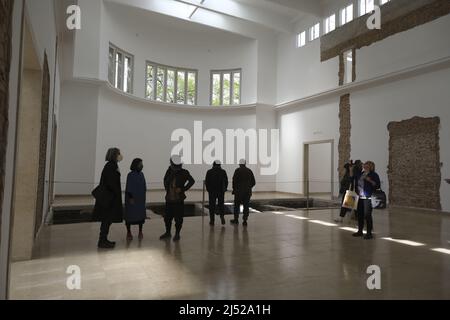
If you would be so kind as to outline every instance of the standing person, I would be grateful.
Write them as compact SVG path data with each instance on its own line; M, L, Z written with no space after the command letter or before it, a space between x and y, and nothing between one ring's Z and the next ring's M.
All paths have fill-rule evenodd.
M181 156L172 156L170 162L170 166L167 171L164 178L164 184L166 192L166 197L165 223L166 231L160 238L161 240L170 238L171 234L172 220L175 220L176 233L173 239L175 241L180 241L180 232L182 228L184 212L184 201L186 198L185 192L189 190L194 185L195 181L188 171L182 168Z
M216 202L217 203L217 207L221 220L223 226L225 224L224 211L224 197L228 187L228 179L226 171L221 168L221 162L217 160L213 164L213 168L208 171L206 176L205 183L209 198L210 224L213 227L215 222Z
M235 197L234 200L234 220L230 220L231 224L239 224L239 220L240 206L242 204L244 208L243 215L243 226L247 226L247 222L249 214L249 207L250 201L252 194L252 188L256 185L255 178L253 173L250 169L246 167L246 160L240 160L240 164L239 168L235 172L233 178L233 193Z
M110 227L112 223L122 223L123 219L123 209L121 185L121 176L118 164L123 160L123 156L118 148L110 148L107 153L105 159L106 163L102 172L100 183L104 188L105 192L109 193L107 204L101 204L97 198L95 205L93 215L93 220L101 222L100 232L98 244L99 248L115 248L115 242L112 242L107 239L109 233Z
M344 201L347 190L353 190L354 186L353 172L354 166L352 159L350 162L344 165L345 172L340 182L340 189L339 193L342 199L341 203L345 202ZM347 213L348 212L352 210L342 207L341 208L339 217L335 220L335 222L340 223L342 223Z
M363 166L363 171L357 175L355 175L355 179L356 191L360 198L358 204L357 214L358 220L358 232L352 235L355 237L363 237L364 221L366 221L367 227L367 233L364 237L364 239L372 239L373 237L372 232L373 228L372 207L372 202L371 198L374 191L380 188L380 180L379 176L375 171L375 164L371 161L367 161Z
M142 230L146 217L146 195L147 189L145 177L142 171L143 169L143 163L142 159L136 158L133 161L130 167L131 172L128 174L127 178L125 194L125 216L124 214L127 230L127 240L129 241L134 240L131 231L131 225L139 225L139 232L138 239L143 240L143 234Z

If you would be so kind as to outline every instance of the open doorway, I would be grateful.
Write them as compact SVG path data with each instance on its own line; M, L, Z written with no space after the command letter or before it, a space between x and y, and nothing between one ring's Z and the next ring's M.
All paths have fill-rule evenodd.
M13 208L12 213L11 260L14 261L31 259L36 230L36 213L38 209L38 201L41 134L41 124L43 96L43 72L28 24L25 18L23 41L23 68L20 87L20 99L17 122L16 164L14 174Z
M311 196L322 197L328 199L333 199L334 189L334 140L327 140L323 141L309 142L304 144L304 195Z

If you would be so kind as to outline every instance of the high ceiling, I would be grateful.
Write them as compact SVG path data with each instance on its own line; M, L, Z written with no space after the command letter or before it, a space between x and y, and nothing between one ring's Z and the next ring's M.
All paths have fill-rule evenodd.
M249 36L254 30L263 29L279 32L284 32L293 33L295 29L295 24L303 17L308 14L320 16L322 12L322 4L324 0L107 0L105 1L113 2L140 8L185 20L237 33L241 33Z

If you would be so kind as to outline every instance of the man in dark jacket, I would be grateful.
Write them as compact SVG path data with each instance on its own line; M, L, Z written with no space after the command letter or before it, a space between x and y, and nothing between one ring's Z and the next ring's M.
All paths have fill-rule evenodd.
M98 244L98 248L104 248L109 249L115 247L115 242L110 241L107 239L110 227L112 223L121 223L123 220L123 209L121 185L121 175L119 169L118 164L123 158L119 149L117 148L110 148L107 153L105 159L107 161L102 172L101 177L100 184L103 188L103 193L96 201L93 213L93 220L101 222L100 232Z
M216 204L218 201L217 207L221 220L223 226L225 224L224 211L224 197L228 187L228 179L226 171L222 169L220 161L215 161L212 168L207 173L205 181L205 185L209 195L210 226L214 226L215 220Z
M166 173L164 179L164 184L166 192L166 198L165 196L166 203L165 222L166 232L159 239L167 239L171 237L172 220L175 220L176 234L173 239L175 241L180 241L180 232L182 228L184 213L184 201L186 198L185 192L189 190L194 185L195 181L188 171L182 168L181 156L172 156L171 160L171 164Z
M252 189L256 184L253 172L248 168L246 167L246 163L245 159L240 161L240 166L235 172L233 178L233 193L235 197L234 202L234 220L230 220L231 224L239 224L239 220L240 206L242 204L244 208L243 213L243 225L247 227L247 222L249 214L249 207L250 201L252 194Z

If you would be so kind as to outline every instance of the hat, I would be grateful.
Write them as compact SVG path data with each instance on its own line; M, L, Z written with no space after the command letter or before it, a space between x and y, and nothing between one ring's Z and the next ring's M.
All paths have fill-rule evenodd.
M220 160L215 160L213 163L213 165L220 166L222 164Z
M171 160L172 163L177 166L182 165L182 161L181 156L177 155L172 155Z

